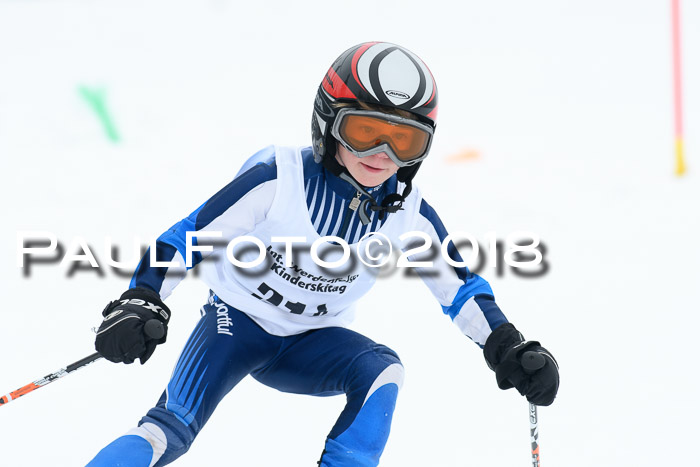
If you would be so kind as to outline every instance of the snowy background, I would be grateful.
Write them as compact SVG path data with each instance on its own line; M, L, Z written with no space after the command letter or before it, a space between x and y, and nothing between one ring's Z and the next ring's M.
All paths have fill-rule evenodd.
M669 1L403 1L301 2L0 0L0 194L4 213L0 242L0 369L0 393L8 392L90 354L102 307L129 284L109 269L77 271L71 278L59 263L35 265L27 278L17 264L17 231L53 231L65 248L77 237L84 237L103 266L106 235L129 257L135 235L144 243L186 215L230 180L246 157L267 144L308 145L310 116L316 87L333 59L349 46L372 39L394 42L412 49L430 65L440 90L439 124L433 151L416 180L449 229L469 231L484 242L489 231L501 238L518 229L538 232L547 246L548 274L533 280L485 269L501 308L528 338L540 340L561 362L561 389L554 406L540 409L541 455L547 467L688 465L696 461L700 411L696 336L699 328L700 200L700 3L683 1L687 175L674 177ZM420 281L396 275L381 282L362 302L353 328L397 350L408 371L381 466L526 466L529 461L528 405L515 391L500 391L478 348L458 332ZM127 431L157 400L206 297L205 285L188 277L167 302L174 313L167 342L145 366L97 363L0 409L0 466L83 466L108 442ZM344 403L343 397L321 399L281 394L247 378L224 400L191 449L176 465L311 466L318 459L327 433ZM111 139L84 93L99 93L116 132Z

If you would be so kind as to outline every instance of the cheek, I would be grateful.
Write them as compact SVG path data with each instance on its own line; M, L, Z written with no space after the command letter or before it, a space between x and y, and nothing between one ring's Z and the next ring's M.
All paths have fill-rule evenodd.
M353 154L349 153L344 147L338 144L336 154L336 158L340 163L342 165L346 167L352 166L356 158Z

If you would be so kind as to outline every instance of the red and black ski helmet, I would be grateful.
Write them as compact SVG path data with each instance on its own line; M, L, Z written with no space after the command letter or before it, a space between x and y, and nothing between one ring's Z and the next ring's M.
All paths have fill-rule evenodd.
M352 47L339 56L329 68L318 89L315 101L312 122L312 133L313 151L317 162L321 161L327 156L335 156L336 142L329 132L339 111L332 105L339 102L354 104L359 102L408 111L421 121L435 128L438 102L437 89L434 78L425 63L415 54L401 46L384 42L367 42Z

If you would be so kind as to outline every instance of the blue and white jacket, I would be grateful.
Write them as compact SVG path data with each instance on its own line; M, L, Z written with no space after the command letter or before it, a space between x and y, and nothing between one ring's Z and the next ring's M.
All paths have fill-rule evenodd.
M199 264L203 280L221 299L244 312L270 334L285 336L328 326L347 326L353 318L355 302L375 284L378 268L365 266L353 253L340 267L322 268L311 254L311 245L322 236L336 236L345 240L351 252L362 251L376 255L372 248L377 238L390 239L393 245L404 250L410 248L398 238L404 233L414 231L425 232L437 248L448 234L433 208L422 197L416 186L405 200L402 210L380 219L376 212L370 212L370 223L362 225L352 199L364 197L349 184L333 175L314 160L311 149L269 146L251 157L231 182L187 217L174 225L157 239L155 257L160 263L151 265L150 250L142 259L131 281L131 287L141 286L156 290L164 300L182 279L187 270ZM453 267L438 254L431 256L432 266L417 268L418 273L441 305L442 309L467 336L482 346L493 329L508 321L495 303L491 288L484 279L462 267ZM318 256L329 263L342 257L341 242L317 241ZM403 191L403 185L393 176L383 184L368 190L379 203L388 194ZM186 265L188 232L196 237L190 243L202 249L191 254L190 265ZM290 255L285 244L276 237L293 237L306 240L293 243ZM233 258L251 265L257 260L258 266L244 268L234 265ZM448 254L455 261L462 261L451 242ZM241 236L256 237L257 246L249 241L237 243ZM409 260L415 260L417 255L408 255Z

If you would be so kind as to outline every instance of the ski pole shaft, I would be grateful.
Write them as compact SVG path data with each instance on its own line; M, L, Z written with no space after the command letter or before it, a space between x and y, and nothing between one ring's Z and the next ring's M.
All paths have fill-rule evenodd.
M530 434L531 452L531 457L532 467L540 467L540 458L539 439L538 422L537 407L534 403L529 403ZM525 373L530 374L534 373L545 365L545 361L543 356L537 352L529 351L523 354L521 361Z
M532 467L540 467L540 457L539 444L538 435L539 437L538 428L538 423L537 406L529 402L530 416L530 436L532 463Z
M0 398L0 406L18 398L44 386L66 375L102 358L102 356L98 353L94 353L90 355L40 379L30 383Z
M63 368L40 379L32 382L18 389L0 397L0 407L16 399L48 384L96 361L103 358L100 354L96 352ZM147 336L153 339L159 339L163 336L165 331L162 323L156 319L151 319L146 322L144 326L144 331Z

